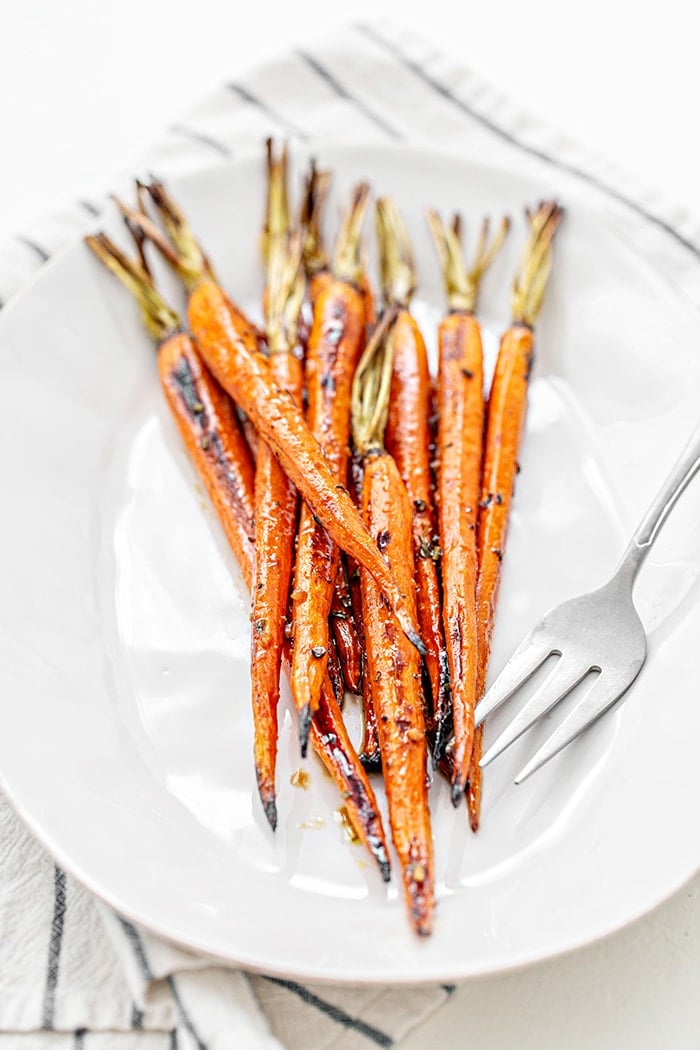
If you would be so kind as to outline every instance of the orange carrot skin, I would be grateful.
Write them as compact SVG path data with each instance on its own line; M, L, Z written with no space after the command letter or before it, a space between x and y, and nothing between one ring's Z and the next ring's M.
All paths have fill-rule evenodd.
M357 696L361 693L362 663L362 652L354 617L349 585L345 564L342 557L339 563L331 606L330 623L339 661L340 668L346 688Z
M240 425L248 445L253 462L256 463L260 444L257 432L251 422L242 412L239 416Z
M366 323L368 327L373 327L377 320L375 300L370 281L366 273L363 273L360 283L360 288L364 301Z
M361 293L346 281L330 279L316 300L313 324L307 346L306 371L308 395L307 423L323 452L336 486L344 487L349 456L350 398L353 375L364 345L365 329L364 303ZM300 713L300 734L303 754L305 741L304 730L310 716L316 709L326 671L329 642L329 619L340 555L339 548L305 503L301 510L292 596L294 642L291 685L295 704Z
M232 403L205 366L189 336L179 333L163 343L158 354L158 371L165 395L193 463L209 494L247 586L251 588L254 565L253 525L254 503L254 477L252 463ZM388 847L375 794L349 737L329 681L325 681L319 707L311 727L310 738L313 747L340 791L354 827L363 843L377 862L385 882L389 879ZM285 655L285 665L288 670L289 658Z
M426 776L427 746L422 691L420 656L397 628L374 581L366 571L361 570L362 595L367 639L368 668L381 746L382 762L393 842L401 864L405 899L413 927L421 936L431 933L434 902L434 861ZM404 588L410 592L413 575L413 545L409 499L393 459L382 450L366 455L362 503L363 517Z
M231 400L208 370L189 336L180 332L172 336L161 345L157 359L159 377L165 396L191 458L205 486L230 545L241 567L246 584L250 588L252 575L250 571L254 550L254 510L253 491L254 467Z
M425 662L431 687L435 741L434 754L438 760L449 736L451 718L448 663L443 631L440 587L436 559L439 555L433 500L431 466L431 441L432 389L425 344L418 325L407 310L402 310L393 331L394 356L386 438L386 446L396 463L407 490L412 508L412 513L418 620L426 650Z
M473 743L477 668L477 625L476 602L477 558L476 529L480 484L483 426L483 354L479 324L472 314L456 311L444 318L439 327L438 421L438 507L443 579L443 620L450 672L454 736L453 759L453 803L457 805L466 787Z
M334 279L328 269L324 269L314 274L309 283L308 288L308 299L313 310L317 301Z
M532 365L534 342L532 328L520 323L509 328L502 338L489 397L478 529L477 635L478 660L476 694L478 699L484 694L506 540L507 528L518 466L517 459L526 415L528 383ZM482 752L482 731L480 726L475 737L467 794L469 818L473 831L478 828L481 802L482 772L479 763Z
M191 329L207 365L223 387L248 416L280 462L285 472L341 549L350 554L375 576L401 625L417 646L421 645L414 622L407 613L407 596L401 592L366 529L345 487L336 481L318 445L288 394L279 390L272 381L267 363L258 352L254 329L214 282L204 280L191 295L188 306L188 317Z
M255 551L263 554L255 559L251 615L251 678L254 725L254 758L260 796L271 827L276 828L275 777L277 742L277 712L280 689L280 673L293 563L298 501L297 492L267 446L263 441L259 446L255 476ZM303 380L302 361L292 353L278 352L269 357L272 379L300 406Z

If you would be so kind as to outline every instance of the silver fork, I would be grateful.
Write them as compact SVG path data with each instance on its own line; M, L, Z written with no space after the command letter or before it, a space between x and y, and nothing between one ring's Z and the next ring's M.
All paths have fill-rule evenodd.
M581 701L530 759L515 779L516 784L523 782L613 706L635 680L645 661L647 649L645 630L633 603L633 588L639 570L672 508L700 467L700 427L693 435L638 527L610 581L599 589L567 601L550 611L522 641L476 708L475 719L477 725L517 691L553 653L559 657L548 677L487 751L479 764L484 768L566 696L592 671L600 672Z

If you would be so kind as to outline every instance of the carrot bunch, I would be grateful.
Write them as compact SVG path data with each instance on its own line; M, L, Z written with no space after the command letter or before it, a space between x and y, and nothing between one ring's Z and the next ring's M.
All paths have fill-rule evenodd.
M265 282L261 330L227 294L181 210L158 180L137 187L137 208L118 203L139 249L133 260L102 235L86 239L98 256L130 289L157 344L159 380L194 467L205 485L251 593L251 692L254 728L253 755L261 806L273 831L277 827L277 753L281 671L288 675L303 755L309 743L335 781L354 830L388 881L389 847L368 771L383 773L391 835L411 924L421 936L432 930L436 880L429 800L429 761L447 776L454 805L466 798L470 827L478 828L481 796L481 730L474 730L474 710L484 688L533 350L533 325L541 305L551 263L551 241L563 213L552 203L528 213L530 232L513 291L512 325L503 336L489 396L485 399L483 353L476 308L480 284L509 227L505 219L492 238L483 224L471 268L461 252L459 222L447 225L432 211L428 219L443 271L449 309L438 326L438 381L431 378L425 340L409 308L418 280L406 227L391 199L379 199L376 212L382 299L378 319L365 265L362 226L370 194L366 182L354 187L332 254L325 247L321 224L331 176L311 163L296 224L289 205L287 151L267 142L267 201L262 242ZM189 334L155 287L145 254L151 242L179 276L187 293ZM364 736L356 751L340 712L346 691L362 697Z

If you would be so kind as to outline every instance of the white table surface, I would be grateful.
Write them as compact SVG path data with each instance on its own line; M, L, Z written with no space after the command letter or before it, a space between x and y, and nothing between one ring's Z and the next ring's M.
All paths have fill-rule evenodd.
M3 146L0 168L0 243L30 219L109 184L110 173L125 168L149 141L208 89L284 49L341 26L349 19L370 21L377 13L399 19L460 59L536 115L600 151L679 204L700 213L700 77L694 7L685 0L670 0L649 10L625 0L590 0L576 7L551 0L485 0L481 3L356 0L349 6L318 0L240 5L227 0L121 0L118 5L92 0L24 0L4 7L0 51ZM435 1046L481 1050L588 1050L656 1050L662 1043L676 1050L698 1050L700 1036L700 878L696 880L650 915L597 945L528 970L460 987L443 1010L404 1041L403 1050ZM649 828L649 849L654 849L653 829Z

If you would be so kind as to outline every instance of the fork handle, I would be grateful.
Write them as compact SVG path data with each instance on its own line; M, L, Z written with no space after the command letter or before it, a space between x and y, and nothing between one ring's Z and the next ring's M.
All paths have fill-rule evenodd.
M615 575L625 575L632 585L641 566L677 500L700 468L700 426L693 434L667 478L651 504L634 534L622 558Z

